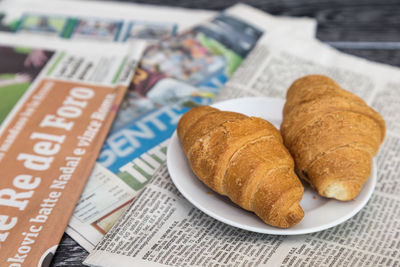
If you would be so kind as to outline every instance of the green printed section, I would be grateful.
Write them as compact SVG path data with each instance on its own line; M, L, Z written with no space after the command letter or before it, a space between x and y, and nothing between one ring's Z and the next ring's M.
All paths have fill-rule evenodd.
M62 36L64 38L69 39L72 35L75 28L78 22L78 20L76 19L69 19L63 31Z
M45 32L58 35L61 34L64 28L68 22L66 18L56 16L52 17L44 15L27 14L23 17L18 27L17 31L40 32Z
M155 169L155 167L153 166L148 162L141 158L138 159L140 160L152 169Z
M6 14L0 12L0 31L3 32L15 32L18 28L21 22L21 20L19 19L14 19L9 22L5 22L4 20L4 16L6 16Z
M137 171L140 176L141 177L135 177L131 174L125 171L117 174L122 180L132 188L137 191L143 188L147 183L147 182L152 176L154 172L154 167L152 167L153 172L152 173L148 173L141 168L141 167L136 164L131 164L131 168ZM148 162L140 158L136 160L140 160L145 163L149 166L151 166ZM146 180L146 182L142 181Z
M60 62L65 56L66 53L65 52L61 52L61 53L56 59L52 66L51 66L46 74L48 76L50 76L53 72L54 70Z
M162 164L164 161L157 156L158 155L152 154L150 156L159 163Z
M147 180L151 178L152 175L147 173L141 168L137 165L133 165L134 170L135 169L141 174L145 177L146 177Z
M0 96L1 94L0 103L0 125L14 106L26 91L29 88L30 84L29 82L24 82L20 83L16 82L16 83L5 86L0 86ZM0 75L0 81L5 79L8 78L10 79L14 77L14 75L6 74L2 75Z
M17 20L10 21L12 22L9 24L10 29L15 32L19 26L21 22L19 19Z
M117 71L117 72L112 81L113 84L115 84L119 78L123 69L123 68L125 65L128 59L128 57L124 57L124 58Z
M15 48L14 46L14 51L20 54L25 54L27 55L32 52L32 49L28 47L20 46L16 46Z
M167 148L164 142L164 145L158 146L147 152L145 155L150 157L156 161L156 162L149 161L144 159L143 156L137 158L130 163L127 172L124 165L124 171L117 174L117 176L121 178L125 183L133 189L137 191L142 189L152 177L156 170L164 161L160 157L166 156ZM157 156L155 153L162 153L163 155ZM149 167L150 169L146 168Z
M122 173L118 173L118 176L127 184L132 188L137 191L138 191L144 187L145 185L145 183L141 183L130 174L126 172L120 172Z
M237 54L233 51L227 48L222 44L215 40L206 36L205 34L199 33L198 36L199 40L203 46L207 47L213 54L222 55L227 59L227 67L226 71L228 75L229 76L233 74L235 70L239 67L243 60L241 56Z

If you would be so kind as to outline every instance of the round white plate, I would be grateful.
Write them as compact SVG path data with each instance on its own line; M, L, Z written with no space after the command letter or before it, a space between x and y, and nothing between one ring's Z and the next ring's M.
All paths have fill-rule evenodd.
M183 196L195 206L210 216L224 223L243 229L256 232L281 235L294 235L310 233L320 231L337 225L347 220L353 216L366 204L372 193L376 184L376 168L374 162L370 177L355 200L344 202L321 197L312 189L307 184L303 183L305 187L305 192L300 204L304 211L305 215L300 223L288 229L283 229L274 227L267 225L253 213L245 210L236 205L227 198L214 192L202 183L194 174L191 169L175 132L170 140L167 152L167 164L170 175L174 183ZM269 121L279 128L282 117L282 111L285 100L260 97L250 97L246 98L235 99L217 103L212 106L222 110L239 112L247 115L260 117Z

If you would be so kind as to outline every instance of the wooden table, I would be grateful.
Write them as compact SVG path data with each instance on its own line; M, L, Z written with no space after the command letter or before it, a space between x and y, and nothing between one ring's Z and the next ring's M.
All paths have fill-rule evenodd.
M400 0L355 0L351 1L343 0L270 0L264 1L256 0L244 1L241 1L275 15L306 16L316 18L318 22L317 38L344 52L376 61L400 67ZM51 266L84 266L82 262L88 253L66 234L64 235ZM216 10L222 10L238 2L231 0L198 0L194 1L180 0L140 0L138 1L123 1L151 4L158 4L191 8L198 8Z

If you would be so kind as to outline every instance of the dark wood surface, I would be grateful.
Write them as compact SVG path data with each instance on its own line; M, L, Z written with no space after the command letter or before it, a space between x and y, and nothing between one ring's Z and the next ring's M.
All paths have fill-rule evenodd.
M316 18L318 22L317 38L344 52L376 61L400 67L400 0L394 0L271 0L262 1L258 0L244 1L243 2L275 15L306 16ZM83 266L82 261L89 254L65 233L52 263L52 266ZM194 1L182 0L141 0L137 1L122 1L131 2L192 8L198 8L214 10L222 10L240 1L220 0L198 0Z

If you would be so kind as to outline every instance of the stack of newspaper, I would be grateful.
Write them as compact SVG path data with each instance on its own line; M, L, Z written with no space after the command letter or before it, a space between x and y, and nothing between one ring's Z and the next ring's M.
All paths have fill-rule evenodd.
M343 54L315 39L316 22L308 18L275 17L246 5L238 4L218 14L214 12L107 2L50 0L4 0L0 5L0 150L0 266L48 266L64 230L91 254L84 263L95 266L210 266L276 266L330 265L399 266L400 206L400 183L396 180L400 171L399 136L400 69ZM276 236L249 232L221 223L198 210L181 195L173 185L165 165L167 143L181 115L194 106L221 100L246 96L266 96L283 98L288 87L296 78L313 73L326 74L365 100L383 115L388 125L387 137L377 157L379 183L368 205L346 223L324 231L300 236Z

